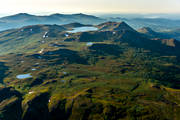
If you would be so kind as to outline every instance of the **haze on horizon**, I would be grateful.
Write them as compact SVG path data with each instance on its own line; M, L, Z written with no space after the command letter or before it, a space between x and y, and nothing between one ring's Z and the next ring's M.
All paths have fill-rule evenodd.
M0 14L4 14L27 13L141 13L180 13L180 0L148 0L150 1L144 0L2 0L0 6Z

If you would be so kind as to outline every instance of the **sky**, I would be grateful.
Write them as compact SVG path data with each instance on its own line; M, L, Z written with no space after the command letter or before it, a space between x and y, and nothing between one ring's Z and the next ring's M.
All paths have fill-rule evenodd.
M3 15L7 14L24 13L35 13L39 14L54 13L180 13L180 0L1 0L0 9L0 14Z

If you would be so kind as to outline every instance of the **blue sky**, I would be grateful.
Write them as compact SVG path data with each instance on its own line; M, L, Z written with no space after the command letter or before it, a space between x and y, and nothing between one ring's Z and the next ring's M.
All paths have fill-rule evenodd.
M11 14L24 12L31 13L98 13L148 13L180 13L180 0L2 0L0 6L0 14L4 14L8 13Z

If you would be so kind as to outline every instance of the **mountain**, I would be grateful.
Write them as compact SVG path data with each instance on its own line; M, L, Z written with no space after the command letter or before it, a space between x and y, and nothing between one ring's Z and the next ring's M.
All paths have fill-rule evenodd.
M107 20L107 21L111 21L116 22L124 21L130 25L134 28L136 29L140 29L144 27L148 27L151 28L156 31L160 32L169 31L167 30L172 30L180 28L180 20L176 20L161 18L137 18L139 17L135 18L124 18L121 16L119 17L115 17L105 18L107 17L103 18Z
M180 50L180 42L175 39L155 38L140 33L134 29L125 22L106 22L98 25L85 25L78 23L74 23L63 25L32 25L0 32L0 119L5 120L95 120L118 120L122 119L129 120L133 119L162 120L180 119L179 111L180 111ZM83 32L77 30L79 30L88 29ZM73 30L77 32L69 32Z
M1 50L0 48L1 53L0 54L8 53L16 51L21 53L21 51L24 52L27 50L30 51L30 49L32 50L36 50L32 48L38 47L41 43L47 42L45 40L48 36L49 38L54 37L58 37L59 33L60 33L63 31L68 30L65 27L56 25L31 25L33 26L29 26L23 27L19 29L14 29L5 31L0 33L0 42Z
M146 27L142 27L144 28L138 29L138 33L139 32L149 37L154 38L168 39L172 39L172 38L177 40L180 41L179 30L180 29L173 30L162 32L156 32L151 29L152 28Z
M100 23L104 21L105 20L91 15L81 14L54 14L47 16L40 16L32 15L25 13L21 13L14 15L1 18L0 17L0 22L1 22L5 23L1 26L0 27L1 28L0 30L3 30L15 28L19 28L24 26L40 24L59 24L59 25L63 24L74 23L76 22L84 24L96 24Z
M157 34L157 33L150 28L148 27L144 27L140 29L137 31L145 34L148 34L153 36Z
M148 27L144 27L140 29L138 29L138 33L139 32L153 38L164 38L168 37L167 34L159 33L152 30L152 29Z
M135 19L131 19L130 22L134 24L141 25L143 25L143 27L149 27L154 29L155 30L160 31L164 31L169 29L173 29L178 27L180 26L179 22L180 20L173 20L169 19L157 18L154 19L150 18L152 19L148 18L137 18Z
M156 31L161 32L163 32L180 28L180 21L178 20L167 19L161 18L123 18L122 16L114 17L98 17L91 15L81 14L83 13L77 14L58 14L60 13L50 15L42 16L31 15L26 13L21 13L17 14L0 18L0 31L15 28L19 28L24 26L40 24L56 24L60 25L64 24L75 23L77 22L83 24L89 24L98 25L98 24L110 21L115 22L120 22L124 21L130 25L135 29L139 29L143 27L149 27Z
M108 22L98 25L99 29L105 31L111 31L109 30L114 31L118 31L125 30L134 31L134 29L132 28L124 22L116 23L118 22Z
M86 25L79 23L72 23L68 24L62 25L63 26L66 28L72 28L79 27L90 26L92 25Z
M17 29L8 30L0 32L0 49L1 53L0 54L4 54L18 52L18 53L27 52L37 51L37 48L42 44L46 43L48 45L52 40L56 40L59 39L62 41L68 41L89 42L102 42L108 40L118 41L125 42L134 46L139 46L151 49L155 49L154 48L150 48L149 44L156 44L154 43L150 43L153 41L151 40L162 41L167 41L172 40L162 35L164 34L157 33L153 31L149 28L144 28L140 30L138 32L124 22L106 22L93 27L97 27L98 29L97 31L87 32L82 32L73 34L66 32L74 28L79 27L89 27L93 25L85 25L78 23L73 23L62 25L33 25L24 27ZM164 42L162 43L166 43L168 42ZM145 34L146 36L142 35ZM139 33L144 33L142 34ZM132 38L137 38L135 39Z
M23 20L35 17L36 16L25 13L18 13L20 14L16 14L14 15L1 18L1 21L11 21L22 20L23 22Z
M180 41L180 29L174 29L176 30L172 30L164 32L164 34L165 34L171 37L172 38L174 38Z

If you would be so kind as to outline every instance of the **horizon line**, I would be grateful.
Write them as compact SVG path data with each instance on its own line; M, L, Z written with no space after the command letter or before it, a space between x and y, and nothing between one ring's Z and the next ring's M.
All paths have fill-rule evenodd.
M68 15L79 14L94 15L118 15L122 14L123 15L175 15L179 14L180 16L180 12L172 12L168 13L170 12L164 13L141 13L133 12L135 13L131 12L133 13L129 12L36 12L38 13L32 12L18 12L14 13L0 13L0 17L4 17L11 16L19 14L26 14L40 16L49 16L55 14L63 14Z

